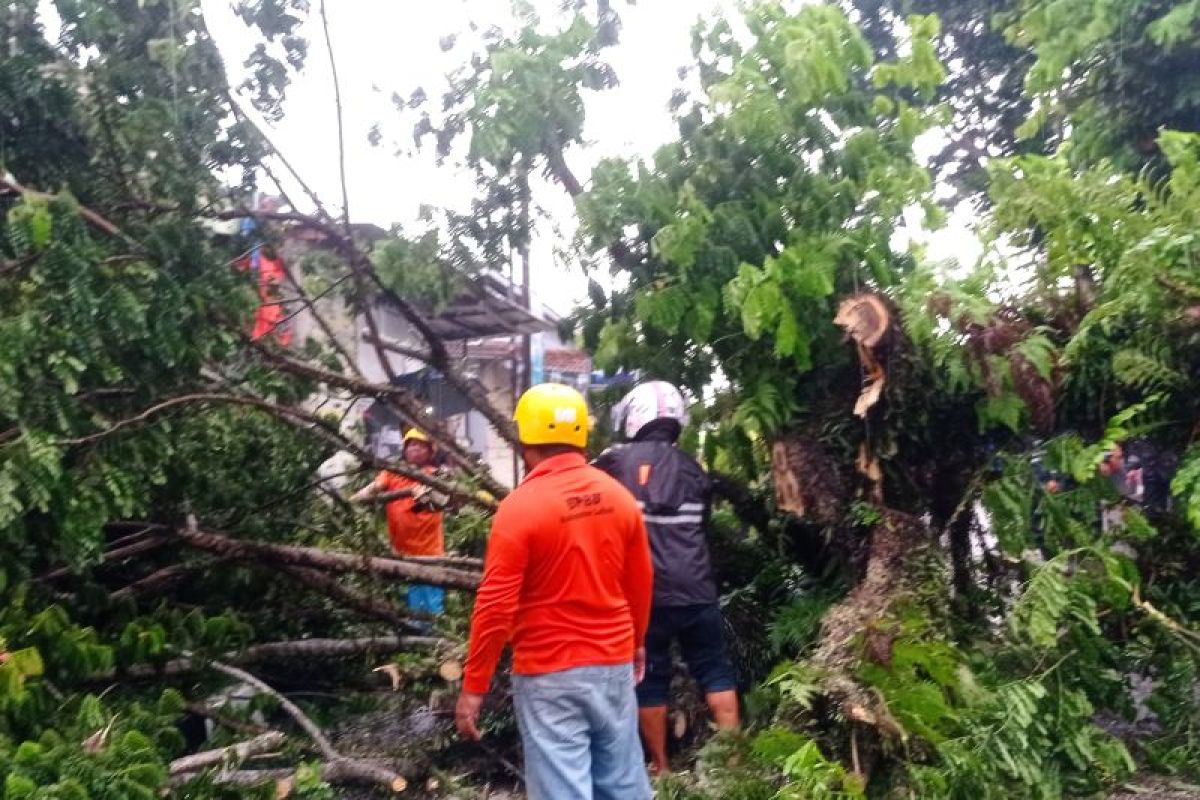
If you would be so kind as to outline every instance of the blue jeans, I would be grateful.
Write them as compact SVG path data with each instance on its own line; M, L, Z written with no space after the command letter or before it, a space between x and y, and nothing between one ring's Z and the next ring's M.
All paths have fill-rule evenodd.
M524 748L526 780L529 800L651 800L652 795L638 732L638 720L632 665L591 666L538 675L513 675L514 702Z
M436 586L413 584L408 587L406 595L406 604L409 610L427 613L433 615L441 615L444 610L444 589Z

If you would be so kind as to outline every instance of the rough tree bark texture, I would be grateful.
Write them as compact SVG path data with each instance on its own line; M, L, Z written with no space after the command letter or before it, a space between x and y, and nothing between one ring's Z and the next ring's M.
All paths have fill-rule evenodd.
M837 464L814 437L799 434L791 434L777 440L772 447L772 468L778 508L801 517L809 517L820 525L834 525L840 521L845 505L847 492Z
M889 509L872 531L865 574L846 598L828 611L822 621L821 639L811 663L827 675L826 685L848 718L874 726L890 733L897 732L886 710L875 696L854 680L852 676L865 648L871 650L871 659L883 663L890 661L890 642L871 638L871 634L909 587L910 566L923 557L930 542L929 531L921 520Z

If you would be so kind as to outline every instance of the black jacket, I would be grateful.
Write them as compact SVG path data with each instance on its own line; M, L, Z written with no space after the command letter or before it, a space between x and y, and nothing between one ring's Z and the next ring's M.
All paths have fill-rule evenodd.
M711 506L711 484L707 475L696 461L673 444L668 437L653 437L609 448L593 464L620 482L634 495L642 509L651 546L654 570L654 604L661 606L681 606L713 603L717 601L717 592L706 535Z

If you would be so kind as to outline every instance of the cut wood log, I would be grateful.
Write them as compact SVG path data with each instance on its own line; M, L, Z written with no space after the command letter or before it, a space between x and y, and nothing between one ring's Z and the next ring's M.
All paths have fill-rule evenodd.
M439 667L439 674L442 679L450 683L458 682L463 677L463 667L460 661L454 659L450 659L443 662Z
M169 764L169 774L173 776L202 770L221 765L239 764L250 756L269 752L281 746L286 738L283 733L276 731L268 731L249 740L225 747L201 752L176 759Z
M866 293L850 297L843 301L834 320L835 324L843 328L856 344L860 361L864 371L863 388L853 410L855 415L864 419L869 412L880 400L886 379L886 374L877 357L876 350L886 339L892 323L892 316L885 301L877 295Z
M806 516L823 525L833 525L840 519L845 501L844 484L837 464L814 437L800 435L789 435L776 440L772 446L772 470L778 508L801 517Z
M455 589L476 589L480 579L479 573L444 567L440 567L386 558L328 551L313 547L285 545L235 538L223 533L199 530L177 529L175 535L178 540L192 547L241 560L259 559L297 566L314 568L331 572L350 572L369 573Z

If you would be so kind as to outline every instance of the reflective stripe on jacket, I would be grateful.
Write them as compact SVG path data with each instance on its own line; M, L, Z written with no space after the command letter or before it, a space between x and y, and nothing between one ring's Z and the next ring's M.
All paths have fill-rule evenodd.
M595 465L614 477L633 494L642 510L649 537L654 566L654 604L664 606L683 606L717 602L717 592L706 535L711 503L711 487L709 477L695 460L664 437L651 437L608 449L597 458Z

